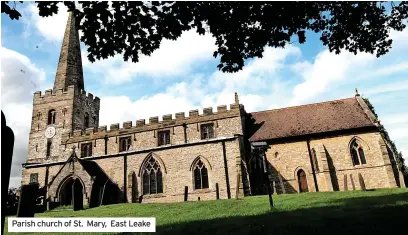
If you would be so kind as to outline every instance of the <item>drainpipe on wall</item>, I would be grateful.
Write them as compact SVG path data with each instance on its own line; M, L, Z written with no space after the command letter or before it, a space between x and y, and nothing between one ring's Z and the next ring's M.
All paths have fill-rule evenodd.
M105 135L104 137L105 147L104 145L105 149L104 148L105 151L105 155L107 155L107 143L109 139L107 135Z
M319 192L317 181L315 170L315 168L313 162L310 146L310 141L309 139L306 141L308 150L309 158L312 170L313 177L315 185L316 192Z
M48 186L47 188L48 185L49 171L49 166L46 166L45 182L45 185L44 185L47 190Z
M125 153L124 158L124 176L123 174L124 180L124 203L128 202L127 197L127 156Z
M225 143L223 140L222 144L223 158L224 162L225 176L226 180L227 194L227 198L230 199L231 197L230 186L229 179L228 166L227 162L226 149Z
M186 132L187 124L185 123L183 123L184 138L184 143L187 143L187 130Z

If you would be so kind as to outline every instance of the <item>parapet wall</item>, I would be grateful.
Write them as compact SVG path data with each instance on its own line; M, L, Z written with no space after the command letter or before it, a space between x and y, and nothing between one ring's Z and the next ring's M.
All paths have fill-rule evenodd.
M49 89L45 91L45 95L44 93L43 96L41 91L36 91L34 94L34 99L33 97L34 104L43 103L54 102L59 100L72 99L77 95L78 95L82 98L87 98L89 102L93 102L95 104L99 105L100 101L99 97L95 96L95 97L90 93L87 94L85 90L80 90L74 86L68 86L68 87L65 91L61 88L53 90L54 89Z
M123 134L153 130L168 127L209 121L240 116L240 110L244 108L244 105L235 104L231 104L229 110L227 109L227 105L221 105L217 107L217 112L213 112L213 107L203 109L203 113L200 115L198 109L189 111L189 116L185 117L185 112L181 112L175 113L174 118L172 114L163 115L160 122L158 116L150 117L148 123L143 119L136 120L135 125L130 121L123 122L121 129L119 123L110 124L110 128L108 131L108 126L104 125L97 128L89 128L84 131L82 130L76 130L68 134L63 134L62 139L63 143L72 142L76 142L77 138L80 142L81 137L102 138L106 135L109 136L114 136L119 134Z

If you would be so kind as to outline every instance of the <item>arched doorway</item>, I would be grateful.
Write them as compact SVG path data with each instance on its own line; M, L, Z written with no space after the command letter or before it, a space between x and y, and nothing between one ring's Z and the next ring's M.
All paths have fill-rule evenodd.
M74 210L83 209L83 194L84 190L83 185L79 178L73 179L75 178L70 177L63 182L59 193L60 205L63 206L73 205L74 206Z
M71 177L64 182L60 190L60 196L59 194L60 201L60 205L63 206L72 205L72 190L74 181Z
M298 178L299 190L300 193L304 192L308 192L308 187L307 183L306 174L302 169L300 169L297 174Z
M75 210L79 210L83 209L83 186L80 180L78 178L74 180L72 191L73 197L73 209Z

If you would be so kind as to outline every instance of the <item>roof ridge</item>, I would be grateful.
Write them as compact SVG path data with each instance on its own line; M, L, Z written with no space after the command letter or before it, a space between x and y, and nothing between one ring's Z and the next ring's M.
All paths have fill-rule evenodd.
M348 100L353 99L357 99L354 97L349 97L351 98L346 98L334 100L329 101L319 102L307 104L292 106L282 108L274 109L264 110L262 111L250 112L251 114L254 113L260 113L272 111L279 110L283 110L288 109L301 107L305 106L309 106L314 105L327 103L332 102Z

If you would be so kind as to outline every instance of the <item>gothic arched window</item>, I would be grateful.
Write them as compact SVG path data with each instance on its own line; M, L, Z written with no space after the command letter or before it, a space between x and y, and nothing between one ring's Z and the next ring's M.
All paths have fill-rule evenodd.
M84 127L87 128L89 127L89 114L87 113L85 113L84 122Z
M351 144L350 147L350 151L353 163L353 165L357 165L366 164L366 160L364 150L361 144L355 139Z
M200 160L197 161L193 169L194 169L194 189L202 189L209 188L208 177L208 171L204 163Z
M162 176L163 178L162 171L160 165L156 159L152 156L149 156L143 167L142 181L143 187L143 195L163 193L163 183Z
M55 109L51 109L50 111L49 109L48 116L48 125L53 124L55 124L56 120L56 113Z

